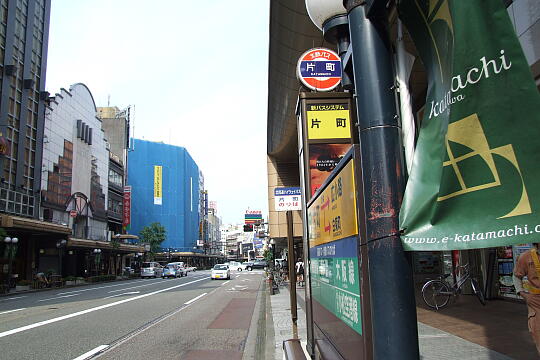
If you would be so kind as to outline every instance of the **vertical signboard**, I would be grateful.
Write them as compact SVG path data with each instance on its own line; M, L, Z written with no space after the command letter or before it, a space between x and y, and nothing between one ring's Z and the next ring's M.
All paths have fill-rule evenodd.
M131 219L131 193L132 189L131 186L124 186L123 195L123 219L122 224L124 228L126 228L130 225Z
M156 166L158 165L154 166L154 204L157 205L162 205L162 166Z
M305 195L308 200L313 196L322 185L339 162L351 147L354 121L352 110L352 105L349 94L343 93L329 93L325 94L315 93L300 93L302 107L301 118L301 130L304 153L304 165L309 192Z
M309 203L307 209L309 255L310 259L309 271L311 286L311 299L314 324L336 347L345 358L361 358L364 350L363 307L361 291L364 287L360 271L362 267L359 246L359 227L357 213L355 174L355 164L352 156L346 155L344 160L334 172L330 181L326 182Z

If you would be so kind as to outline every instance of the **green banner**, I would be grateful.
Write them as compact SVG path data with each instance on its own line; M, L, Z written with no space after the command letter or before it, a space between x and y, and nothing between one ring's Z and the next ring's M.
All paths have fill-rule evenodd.
M406 26L418 50L428 76L427 97L413 164L401 209L400 222L405 250L440 250L480 248L540 241L540 97L507 12L500 0L400 0L399 5L400 18Z

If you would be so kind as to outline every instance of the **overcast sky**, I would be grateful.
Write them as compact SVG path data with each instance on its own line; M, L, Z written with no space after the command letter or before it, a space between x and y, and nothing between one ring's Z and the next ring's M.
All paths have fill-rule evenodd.
M89 88L98 106L106 106L110 95L110 105L123 108L134 104L134 137L186 147L203 173L210 200L217 201L218 213L225 223L241 223L246 209L262 210L265 218L268 214L266 168L266 129L269 2L262 0L220 0L198 1L176 0L52 0L46 87L51 94L57 93L61 87L68 89L74 83L85 83Z

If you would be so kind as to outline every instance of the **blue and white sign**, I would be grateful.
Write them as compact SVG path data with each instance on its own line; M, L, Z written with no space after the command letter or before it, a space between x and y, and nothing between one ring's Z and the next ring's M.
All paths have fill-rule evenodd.
M298 187L289 187L285 188L274 188L275 206L275 210L280 211L301 210L301 189Z

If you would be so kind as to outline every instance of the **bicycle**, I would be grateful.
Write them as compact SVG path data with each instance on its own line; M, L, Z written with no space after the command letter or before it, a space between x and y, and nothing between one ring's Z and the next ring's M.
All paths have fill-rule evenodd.
M457 283L450 285L445 279L451 275L449 274L442 276L438 279L427 281L422 288L422 297L426 305L437 310L441 309L447 305L451 296L456 297L460 293L463 286L467 281L470 281L473 291L482 305L486 305L485 297L476 279L472 277L470 273L469 264L467 264L458 267L464 270L464 274Z

